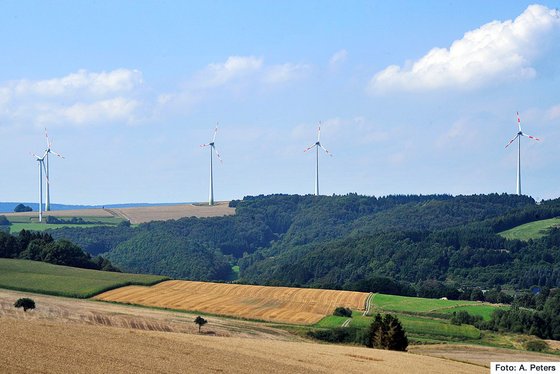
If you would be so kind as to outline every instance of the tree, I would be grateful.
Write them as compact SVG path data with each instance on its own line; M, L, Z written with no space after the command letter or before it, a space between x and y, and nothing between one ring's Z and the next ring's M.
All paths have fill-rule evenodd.
M201 327L206 324L207 324L208 321L202 317L201 316L197 316L195 320L194 319L194 323L198 325L199 329L199 334L201 331Z
M30 207L20 203L14 208L14 212L29 212L34 210Z
M369 333L366 339L366 345L371 348L384 349L400 351L406 351L408 344L406 333L397 317L387 313L383 318L380 314L377 314L369 329Z
M339 316L352 318L352 310L349 308L341 307L337 307L333 313L334 316Z
M24 312L25 312L29 309L35 309L35 301L29 298L20 298L14 303L14 307L19 308L23 308Z

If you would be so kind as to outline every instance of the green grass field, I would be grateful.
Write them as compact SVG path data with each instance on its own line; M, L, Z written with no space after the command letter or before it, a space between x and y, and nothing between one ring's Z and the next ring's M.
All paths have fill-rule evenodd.
M83 228L99 226L117 225L123 221L123 219L116 217L75 217L78 218L82 218L85 222L93 222L89 224L68 224L64 223L60 224L48 224L44 222L42 223L37 222L37 217L7 216L8 220L11 222L10 229L10 233L13 234L19 233L23 229L31 231L44 231L50 229L55 229L65 227L74 227ZM60 217L61 219L68 220L72 219L74 217Z
M0 263L0 288L10 289L77 298L87 298L110 289L132 284L145 285L151 285L169 278L161 276L108 272L54 265L46 263L26 260L6 259L1 258Z
M476 315L480 316L485 320L489 320L493 312L497 309L502 307L493 304L476 302L477 301L451 300L429 299L424 298L410 297L380 294L376 294L373 299L373 303L374 311L385 312L402 312L412 314L450 314L454 312L464 310L468 312L472 315Z
M516 239L525 241L531 239L537 239L546 235L548 229L554 226L560 226L560 218L556 217L558 218L554 218L536 221L521 225L505 231L498 234L503 237L512 240Z
M480 342L482 332L472 325L453 325L448 318L455 311L466 311L473 315L482 316L484 320L489 320L495 309L508 307L470 301L447 300L419 298L380 294L374 294L371 313L392 314L398 317L410 338L416 341L443 342L449 341ZM372 324L373 316L362 316L361 312L354 310L350 327L365 328ZM327 316L314 326L318 328L331 328L340 327L347 318L334 316Z

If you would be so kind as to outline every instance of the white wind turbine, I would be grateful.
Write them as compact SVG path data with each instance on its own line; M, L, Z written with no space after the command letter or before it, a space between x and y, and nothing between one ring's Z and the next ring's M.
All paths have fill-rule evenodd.
M43 198L43 170L45 170L46 175L45 160L47 156L48 155L46 151L45 152L41 157L35 154L31 154L36 158L37 163L38 161L39 173L39 201L38 218L39 222L42 222ZM46 177L47 179L47 186L48 184L48 177Z
M316 148L316 169L315 190L315 195L319 195L319 148L322 148L326 153L327 154L332 157L332 155L320 142L320 122L318 128L317 142L305 149L304 152L306 152L314 148Z
M534 140L539 141L540 139L530 135L523 133L521 126L520 121L519 113L517 111L517 116L518 132L515 137L511 140L509 142L505 147L506 148L517 139L518 141L518 148L517 171L517 184L516 191L517 195L521 195L521 145L520 141L522 136L524 136Z
M216 148L215 147L215 140L218 129L218 124L216 124L216 125L213 136L212 141L209 143L201 145L201 147L210 147L210 176L209 199L209 204L210 206L214 205L213 181L213 152L215 152L217 157L220 161L221 162L223 162Z
M49 154L51 153L61 158L65 157L56 152L51 149L52 145L52 141L50 141L48 135L47 130L45 127L45 131L46 141L47 147L45 151L46 159L45 157L46 165L46 198L45 211L50 211L50 193L49 172L50 172L49 165Z

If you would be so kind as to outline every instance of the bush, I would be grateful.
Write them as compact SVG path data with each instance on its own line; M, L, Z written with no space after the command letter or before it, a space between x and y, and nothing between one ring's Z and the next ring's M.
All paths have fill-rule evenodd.
M14 212L29 212L34 210L30 207L20 203L14 208Z
M338 316L347 317L351 318L352 316L352 310L349 308L341 307L337 307L333 313L333 315Z
M0 226L7 226L11 225L11 222L5 217L7 216L1 215L0 216Z
M23 308L25 313L28 309L35 309L35 301L29 298L20 298L14 303L14 307L19 308Z
M475 316L470 314L466 311L460 311L458 312L453 312L453 315L451 319L451 323L455 325L459 325L464 324L474 325L482 321L484 319L480 316Z
M541 352L547 350L549 347L547 343L545 341L541 340L530 340L532 341L527 341L524 345L525 349L529 351L537 352Z
M341 327L330 329L312 330L307 332L307 336L318 340L325 341L331 343L350 343L365 344L367 334L365 329L362 329L350 327L345 328Z

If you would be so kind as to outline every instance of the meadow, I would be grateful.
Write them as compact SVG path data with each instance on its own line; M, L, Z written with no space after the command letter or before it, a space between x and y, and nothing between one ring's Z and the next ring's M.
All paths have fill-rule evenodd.
M514 239L526 241L530 239L537 239L547 235L547 231L551 228L556 226L560 226L560 218L554 218L536 221L524 224L502 232L498 234L507 239L514 240Z
M54 224L43 222L38 222L37 216L7 215L6 218L10 221L9 232L12 234L16 234L24 229L30 231L43 231L51 229L55 229L65 227L85 228L99 226L114 226L124 221L122 218L110 216L85 216L59 217L60 219L69 220L73 218L81 218L83 221L92 223L80 224L62 223Z
M104 291L118 287L134 284L152 285L168 278L160 276L120 273L74 268L27 260L7 259L1 258L0 263L0 288L79 298L88 298Z

